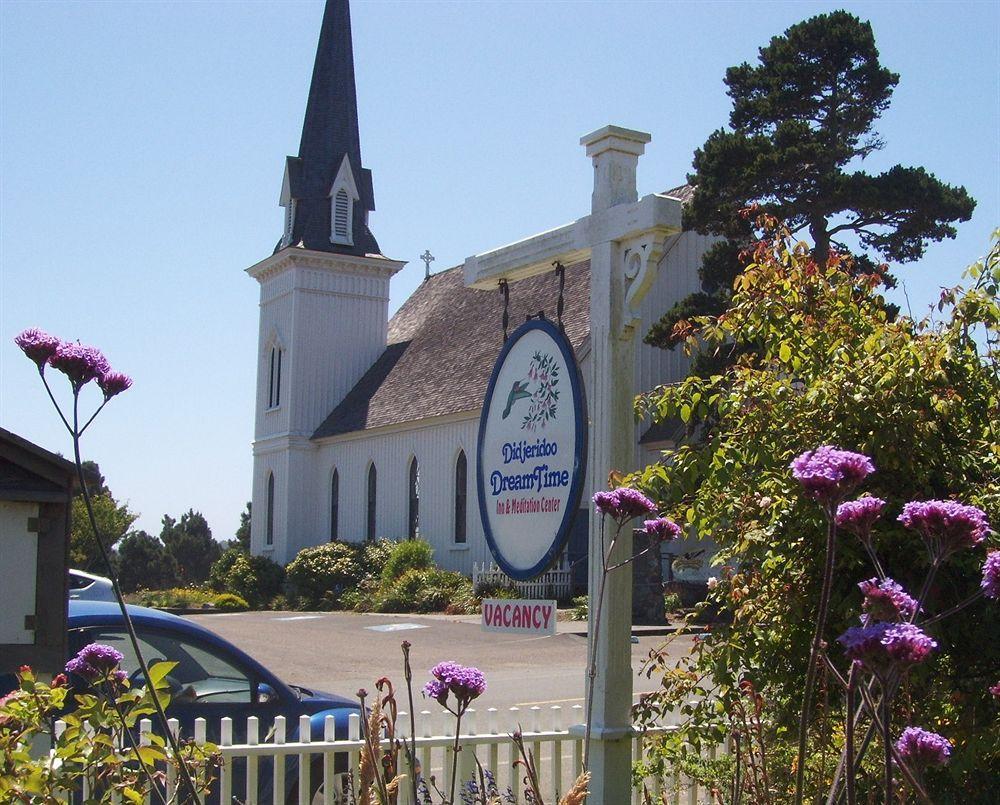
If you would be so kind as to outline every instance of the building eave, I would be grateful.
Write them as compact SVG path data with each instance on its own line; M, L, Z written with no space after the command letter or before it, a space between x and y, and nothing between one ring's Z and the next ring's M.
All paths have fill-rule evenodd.
M367 255L363 257L332 252L326 252L306 249L292 245L284 248L246 269L246 273L255 279L261 281L290 269L300 267L341 272L371 274L375 272L379 277L390 278L406 265L406 261L395 260L379 255Z

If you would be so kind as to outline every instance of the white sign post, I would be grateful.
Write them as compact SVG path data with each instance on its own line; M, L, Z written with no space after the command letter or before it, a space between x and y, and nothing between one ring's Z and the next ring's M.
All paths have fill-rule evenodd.
M465 260L466 285L493 290L499 279L514 281L550 270L555 260L568 264L590 257L590 368L587 378L590 406L590 442L587 461L594 485L601 490L611 470L628 471L635 466L635 426L632 402L635 392L635 339L641 304L656 274L669 236L681 231L681 205L678 200L655 194L637 198L636 164L650 138L649 134L608 125L581 140L593 162L594 180L591 214L566 226ZM608 578L597 650L597 675L594 688L589 805L620 805L631 800L631 721L632 678L630 644L632 583L629 572L617 571ZM589 574L590 601L596 601L601 572L600 520L592 513L590 523ZM610 562L626 560L632 553L631 531L625 528ZM588 630L592 642L595 631L593 622Z

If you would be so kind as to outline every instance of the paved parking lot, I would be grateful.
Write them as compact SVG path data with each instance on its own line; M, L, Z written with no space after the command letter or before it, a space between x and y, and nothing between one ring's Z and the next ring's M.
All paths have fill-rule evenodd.
M192 615L188 617L230 640L290 683L351 696L362 686L372 692L376 678L388 675L399 687L403 685L401 640L410 640L415 689L429 679L427 670L442 659L480 667L487 677L488 689L476 709L561 705L564 709L583 702L586 661L586 637L579 633L582 624L558 623L560 633L543 638L483 632L476 617L356 614L350 613L253 612L249 613ZM638 671L649 650L661 644L664 637L643 635L631 647L633 670ZM636 694L655 689L657 681L637 676L633 685ZM674 642L672 654L689 649L689 637Z

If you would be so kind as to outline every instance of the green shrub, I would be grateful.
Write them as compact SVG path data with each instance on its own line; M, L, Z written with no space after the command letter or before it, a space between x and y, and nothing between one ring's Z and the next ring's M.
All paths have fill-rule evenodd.
M382 584L373 602L373 610L381 612L444 612L454 600L457 605L467 605L470 600L475 600L470 581L460 573L432 568L428 569L409 569L398 578Z
M362 553L360 546L350 543L337 541L303 549L286 568L289 598L298 609L331 609L338 607L340 597L345 590L357 584L361 576L359 559Z
M286 611L291 608L288 600L284 594L278 594L271 598L266 607L268 610L275 611Z
M187 587L185 588L171 588L163 590L141 590L126 597L127 602L155 608L196 608L211 605L216 600L216 594L212 591L197 587Z
M572 609L570 610L569 619L573 621L584 621L588 619L589 603L589 597L585 595L576 597L572 599Z
M394 548L398 543L385 537L370 541L366 541L360 544L360 579L381 579L383 570L391 555Z
M381 576L384 583L388 583L400 578L409 570L424 570L433 567L433 549L430 544L422 540L408 540L392 544L391 552L383 567Z
M209 572L208 585L217 592L224 592L227 590L228 574L238 558L247 554L239 548L230 548L223 552L217 560L213 563Z
M476 597L480 600L487 599L518 600L522 597L518 590L512 586L500 583L493 582L491 583L480 583L475 590Z
M664 595L664 608L666 612L675 612L681 608L682 604L681 599L679 594L675 592L669 592Z
M242 611L249 608L247 601L243 598L237 595L230 593L223 593L216 596L214 603L216 609L227 612L234 611Z
M281 591L285 573L284 569L278 564L264 556L252 556L239 549L228 549L211 567L209 582L216 591L237 594L255 608L262 607Z

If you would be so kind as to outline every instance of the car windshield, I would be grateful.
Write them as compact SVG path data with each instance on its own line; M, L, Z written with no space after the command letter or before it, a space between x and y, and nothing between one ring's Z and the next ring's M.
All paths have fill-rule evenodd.
M149 629L138 629L137 636L142 653L149 666L161 660L176 662L167 679L171 687L172 701L176 703L250 703L252 686L249 676L214 647L166 632ZM102 628L87 631L84 642L110 645L125 655L122 666L136 684L142 685L137 659L125 629Z

